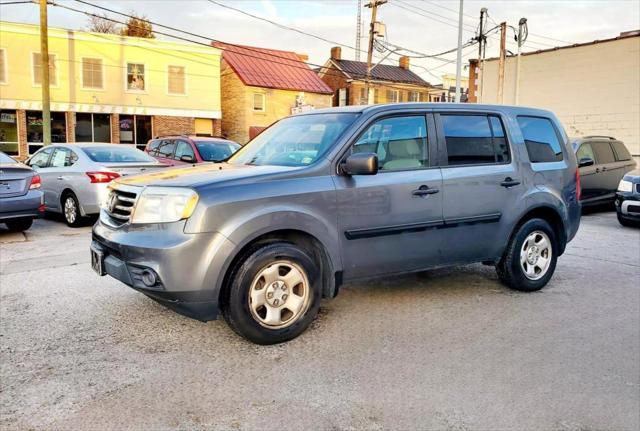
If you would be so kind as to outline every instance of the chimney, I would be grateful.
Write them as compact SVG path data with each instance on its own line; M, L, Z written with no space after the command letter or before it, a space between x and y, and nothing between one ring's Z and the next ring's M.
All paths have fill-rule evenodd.
M409 70L410 62L410 58L406 56L403 56L399 58L399 67L406 70Z
M331 59L337 60L341 60L341 47L332 47L331 50Z

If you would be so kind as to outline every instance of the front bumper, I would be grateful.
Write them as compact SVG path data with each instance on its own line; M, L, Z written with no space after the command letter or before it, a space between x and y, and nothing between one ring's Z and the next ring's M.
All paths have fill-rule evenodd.
M42 214L44 200L43 199L43 191L37 190L31 190L27 193L25 195L0 199L0 220L4 221L19 218L39 218Z
M617 192L615 202L616 211L623 217L630 220L636 220L640 221L640 194L631 192Z
M222 271L223 265L233 249L233 243L219 233L209 233L187 234L183 232L185 222L136 226L126 225L116 229L110 228L99 221L94 225L92 247L101 251L104 257L104 270L107 274L177 312L188 317L203 321L215 320L218 313L218 277L223 276ZM143 276L144 271L155 274L156 282L150 285L144 283Z

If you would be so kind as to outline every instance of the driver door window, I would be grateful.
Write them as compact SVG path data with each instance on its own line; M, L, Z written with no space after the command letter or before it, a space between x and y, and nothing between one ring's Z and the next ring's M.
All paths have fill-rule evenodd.
M427 137L427 127L424 115L386 118L375 122L362 134L352 148L352 153L375 153L378 155L379 171L387 171L417 169L428 167L429 163Z

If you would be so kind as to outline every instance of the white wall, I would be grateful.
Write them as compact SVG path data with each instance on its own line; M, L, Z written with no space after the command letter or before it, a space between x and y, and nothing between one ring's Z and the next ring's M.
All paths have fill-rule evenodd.
M640 156L640 37L636 36L617 40L529 55L522 56L519 105L548 109L556 113L563 123L569 136L602 135L613 136L625 143L633 155ZM479 93L478 103L502 103L497 100L498 60L491 60L484 63L484 95ZM505 66L504 104L515 104L515 57L508 57ZM477 85L480 92L479 79Z

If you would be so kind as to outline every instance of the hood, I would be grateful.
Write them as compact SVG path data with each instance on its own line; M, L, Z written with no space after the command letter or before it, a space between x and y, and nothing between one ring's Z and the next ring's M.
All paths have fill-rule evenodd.
M225 163L204 163L182 167L173 167L139 175L134 175L120 178L115 181L118 183L134 186L149 186L194 187L233 180L242 178L243 179L271 174L281 173L299 169L295 167L277 166L269 166L237 165Z

